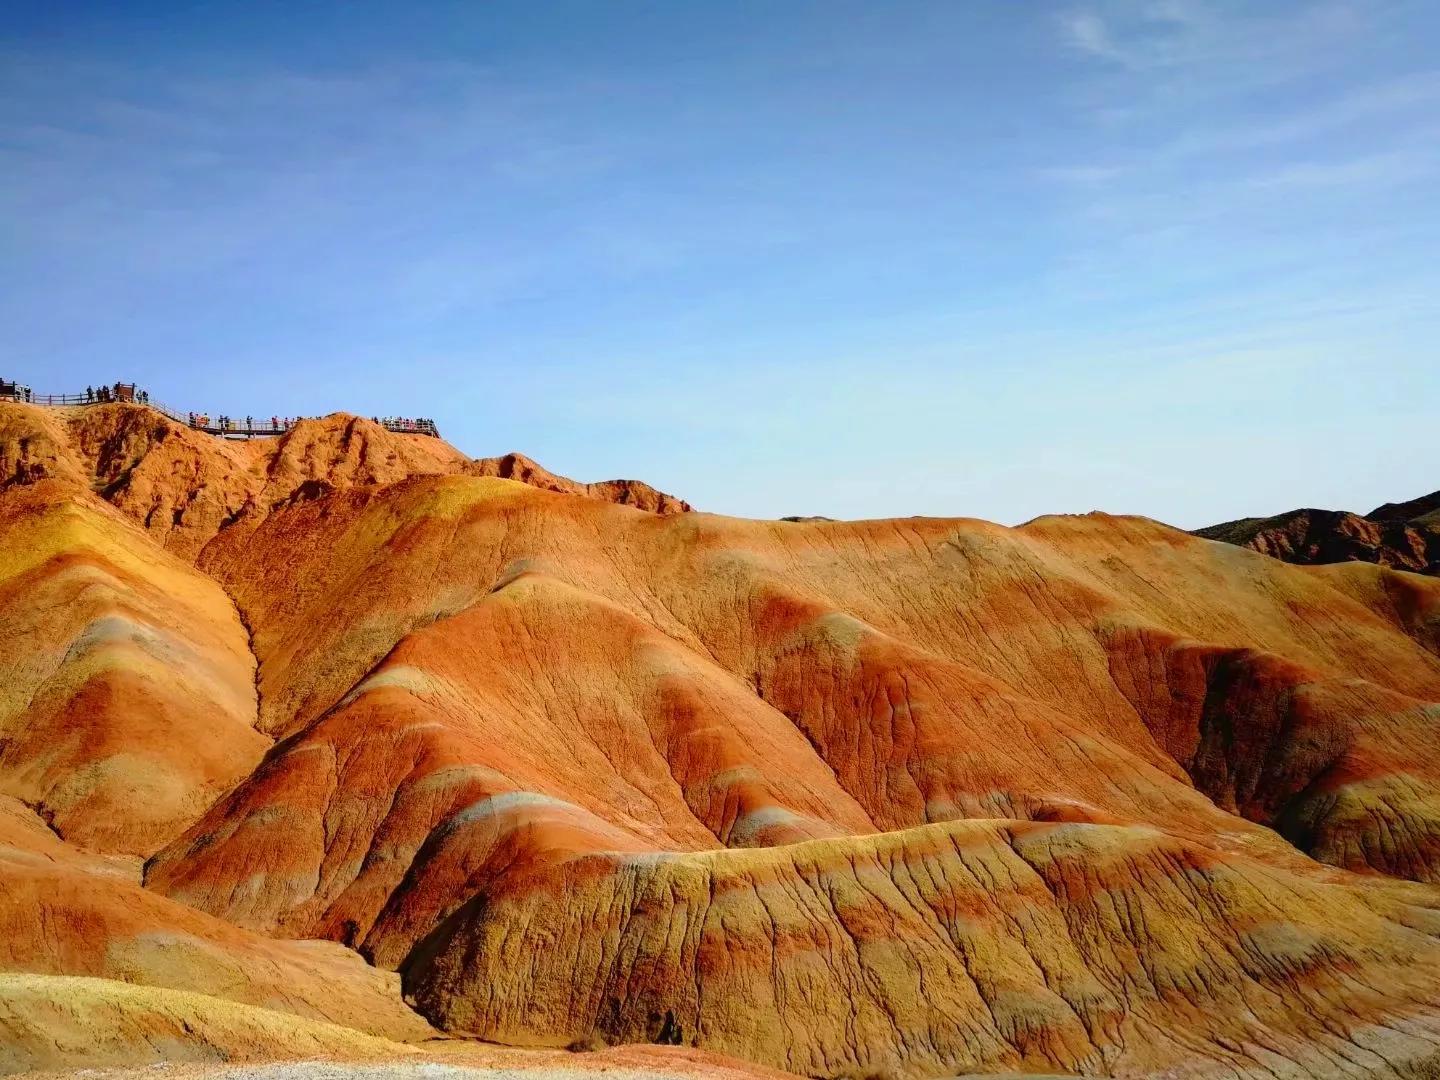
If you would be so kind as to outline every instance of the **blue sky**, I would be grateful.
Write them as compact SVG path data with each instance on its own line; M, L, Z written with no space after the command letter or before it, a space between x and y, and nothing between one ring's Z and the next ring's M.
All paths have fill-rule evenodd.
M259 414L346 411L433 416L454 444L476 456L518 449L577 479L638 476L717 512L754 516L968 515L1015 523L1044 512L1140 512L1186 527L1307 504L1365 510L1440 487L1434 443L1440 411L1440 11L1430 0L946 2L151 3L3 3L0 85L0 372L56 392L124 377L182 408Z

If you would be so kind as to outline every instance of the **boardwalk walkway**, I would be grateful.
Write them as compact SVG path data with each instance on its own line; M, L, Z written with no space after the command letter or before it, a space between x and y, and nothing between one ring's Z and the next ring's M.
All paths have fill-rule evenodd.
M151 399L148 392L136 390L133 384L118 384L79 394L37 394L22 385L0 379L0 400L10 400L43 406L88 407L118 402L140 404L160 412L178 423L216 436L230 438L272 437L285 434L307 417L234 417L176 410ZM439 437L438 429L433 420L426 418L375 417L373 421L394 432Z

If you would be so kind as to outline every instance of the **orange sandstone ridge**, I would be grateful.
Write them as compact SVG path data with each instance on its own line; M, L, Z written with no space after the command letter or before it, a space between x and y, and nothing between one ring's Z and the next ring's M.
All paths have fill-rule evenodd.
M472 460L437 438L393 432L370 420L344 414L299 421L282 435L245 440L223 439L187 427L154 410L130 403L53 409L6 403L0 409L0 488L54 478L89 487L140 524L162 547L190 560L223 529L236 524L254 525L274 508L342 489L391 483L411 476L466 474L512 478L538 487L621 503L664 514L690 511L690 505L638 481L616 480L584 484L551 473L521 454Z
M705 515L636 481L579 485L516 455L473 462L441 442L337 415L254 443L223 442L132 405L61 411L0 404L0 1068L10 1070L323 1058L412 1072L428 1067L701 1076L926 1077L1021 1074L1183 1077L1440 1076L1440 580L1367 563L1299 567L1133 517L1049 517L1012 529L968 519L767 523Z

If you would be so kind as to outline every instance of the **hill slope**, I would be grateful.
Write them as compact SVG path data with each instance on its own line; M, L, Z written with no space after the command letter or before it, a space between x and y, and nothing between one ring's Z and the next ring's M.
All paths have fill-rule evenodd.
M54 478L89 487L145 528L164 548L192 560L209 540L231 525L253 526L275 507L352 487L390 483L410 476L466 474L507 476L541 487L666 513L688 512L690 505L636 480L616 480L584 484L554 474L520 454L473 460L435 437L393 432L370 420L344 414L299 421L282 436L239 440L222 439L189 428L152 409L130 403L68 408L43 408L0 402L0 489Z
M195 1039L252 1039L253 1019L224 1009L264 1007L394 1040L435 1027L521 1047L641 1042L698 1047L809 1075L923 1077L1010 1071L1186 1076L1424 1076L1440 1067L1440 765L1431 751L1440 714L1440 581L1367 563L1299 567L1133 517L1049 517L1012 529L967 519L779 523L670 512L663 498L590 490L523 462L469 463L437 443L410 452L343 417L263 453L169 435L140 446L126 476L165 476L134 506L104 483L76 425L25 415L25 447L0 445L11 483L0 495L0 537L38 582L109 564L100 607L19 587L0 612L7 657L64 687L84 685L66 666L149 679L145 696L14 693L5 722L4 790L41 809L61 835L18 841L0 873L20 907L76 934L19 933L0 960L10 971L117 978L223 1003L194 1016ZM108 740L131 726L143 751L181 778L163 821L112 786L103 815L49 793L107 776ZM247 485L243 504L190 536L147 520L137 507L199 491L166 444ZM162 940L182 926L195 952L118 947L87 959L78 940ZM126 1032L195 1005L92 995L94 1010L149 1009ZM322 954L334 995L311 994L321 954L288 938L327 938L371 961ZM73 733L67 754L47 756L55 729ZM118 855L147 857L139 887ZM84 658L99 647L123 649L104 665ZM395 971L423 1020L399 1004ZM112 631L115 610L146 631Z
M1272 517L1241 519L1197 530L1195 535L1247 547L1288 562L1310 565L1360 560L1419 573L1440 574L1440 491L1407 502L1386 504L1364 515L1343 511L1300 509Z

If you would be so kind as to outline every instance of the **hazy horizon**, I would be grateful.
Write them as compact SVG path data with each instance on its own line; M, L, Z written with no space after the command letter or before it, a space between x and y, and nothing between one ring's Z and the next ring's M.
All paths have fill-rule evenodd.
M1010 523L1056 512L1138 513L1188 528L1307 506L1363 511L1440 488L1427 436L1440 418L1436 244L1440 237L1440 12L1420 2L1233 4L1186 0L993 3L643 5L350 5L10 4L0 56L0 372L48 393L131 379L177 408L259 415L346 412L434 417L446 439L475 457L516 450L578 480L638 477L710 511L756 517L972 516Z

